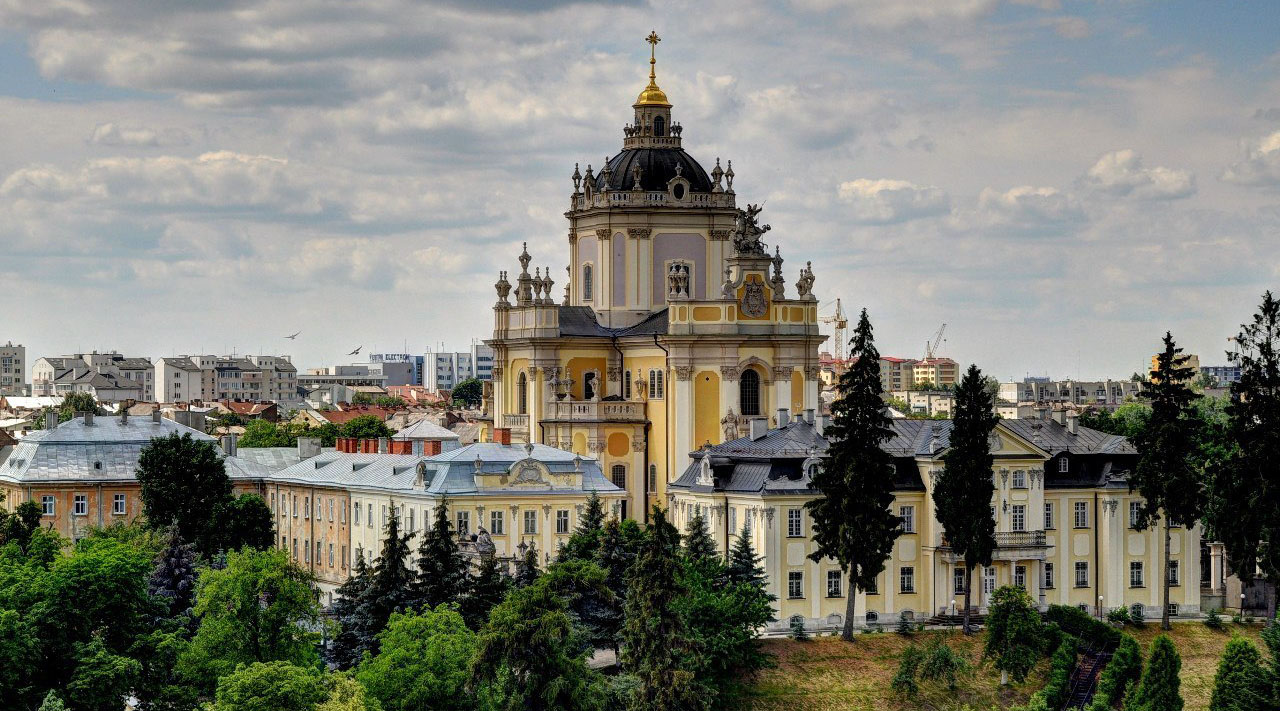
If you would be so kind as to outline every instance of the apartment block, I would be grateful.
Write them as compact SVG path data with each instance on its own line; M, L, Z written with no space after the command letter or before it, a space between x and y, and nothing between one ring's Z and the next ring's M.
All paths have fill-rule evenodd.
M10 341L0 347L0 396L28 396L28 386L25 378L26 350L23 345Z
M489 346L477 343L472 345L468 351L452 352L427 352L422 384L432 392L452 389L461 381L474 378L484 381L493 381L494 352Z
M165 402L177 402L226 400L288 402L297 400L298 376L289 356L275 355L237 356L185 355L176 357L156 359L155 366L159 398Z
M1069 404L1110 409L1137 398L1142 384L1129 380L1078 381L1072 380L1050 381L1029 378L1021 382L1005 382L1000 384L998 399L1011 403L1031 403L1044 405Z
M126 357L116 352L95 352L40 358L32 365L32 395L37 396L65 396L73 392L88 392L100 402L111 403L126 400L153 401L156 394L154 365L147 359Z

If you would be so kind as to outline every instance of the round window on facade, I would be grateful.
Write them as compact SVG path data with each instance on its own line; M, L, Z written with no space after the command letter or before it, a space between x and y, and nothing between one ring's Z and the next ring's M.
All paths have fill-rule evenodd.
M672 193L676 200L683 200L685 193L685 185L678 183L673 186Z

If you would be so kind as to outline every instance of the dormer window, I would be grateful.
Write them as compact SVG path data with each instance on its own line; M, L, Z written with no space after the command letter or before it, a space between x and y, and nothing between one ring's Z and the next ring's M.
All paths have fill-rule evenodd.
M1065 456L1059 459L1058 470L1061 473L1065 473L1069 472L1069 461Z

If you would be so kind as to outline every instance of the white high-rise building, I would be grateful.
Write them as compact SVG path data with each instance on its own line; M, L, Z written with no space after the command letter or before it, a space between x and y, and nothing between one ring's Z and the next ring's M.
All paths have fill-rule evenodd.
M28 394L28 388L25 377L26 359L25 347L20 344L15 345L11 340L0 348L0 396L24 396Z

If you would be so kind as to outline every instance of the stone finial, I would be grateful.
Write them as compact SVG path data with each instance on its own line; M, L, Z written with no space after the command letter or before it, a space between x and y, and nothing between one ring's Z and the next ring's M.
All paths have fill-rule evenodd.
M563 305L569 306L571 301L571 288L572 266L566 266L567 279L564 288L564 292Z
M535 275L532 280L533 296L533 303L536 305L543 303L542 294L544 286L544 282L541 276L541 268L535 268Z
M574 185L574 194L580 192L582 177L579 171L579 167L578 163L575 163L575 169L572 178Z
M527 242L522 242L522 252L518 259L522 266L522 276L528 276L527 268L532 259L532 258L527 249Z
M600 172L601 183L600 190L607 190L612 188L611 182L612 176L612 171L608 163L608 158L606 157Z
M495 284L495 288L498 296L498 301L496 306L501 307L509 306L508 296L511 290L511 284L507 281L507 271L500 271L499 278Z
M720 166L720 160L718 156L716 159L716 163L711 174L713 181L713 185L712 192L723 192L721 181L724 175L724 171Z
M800 271L800 276L797 280L796 285L799 296L804 299L814 300L812 289L815 279L811 267L811 262L806 262L806 266Z
M550 275L551 273L549 266L546 269L546 275L543 280L544 295L543 303L546 305L551 305L554 303L551 295L554 282Z
M734 288L734 281L732 277L732 268L727 266L726 267L724 272L725 276L725 280L722 286L722 298L727 299L735 299Z
M772 260L773 270L773 275L771 281L771 286L774 292L773 299L780 299L784 298L785 292L785 280L782 274L782 265L784 261L780 254L780 248L775 244L775 254Z
M726 192L731 194L735 191L733 189L734 173L731 159L727 163L728 168L724 175L727 181Z

